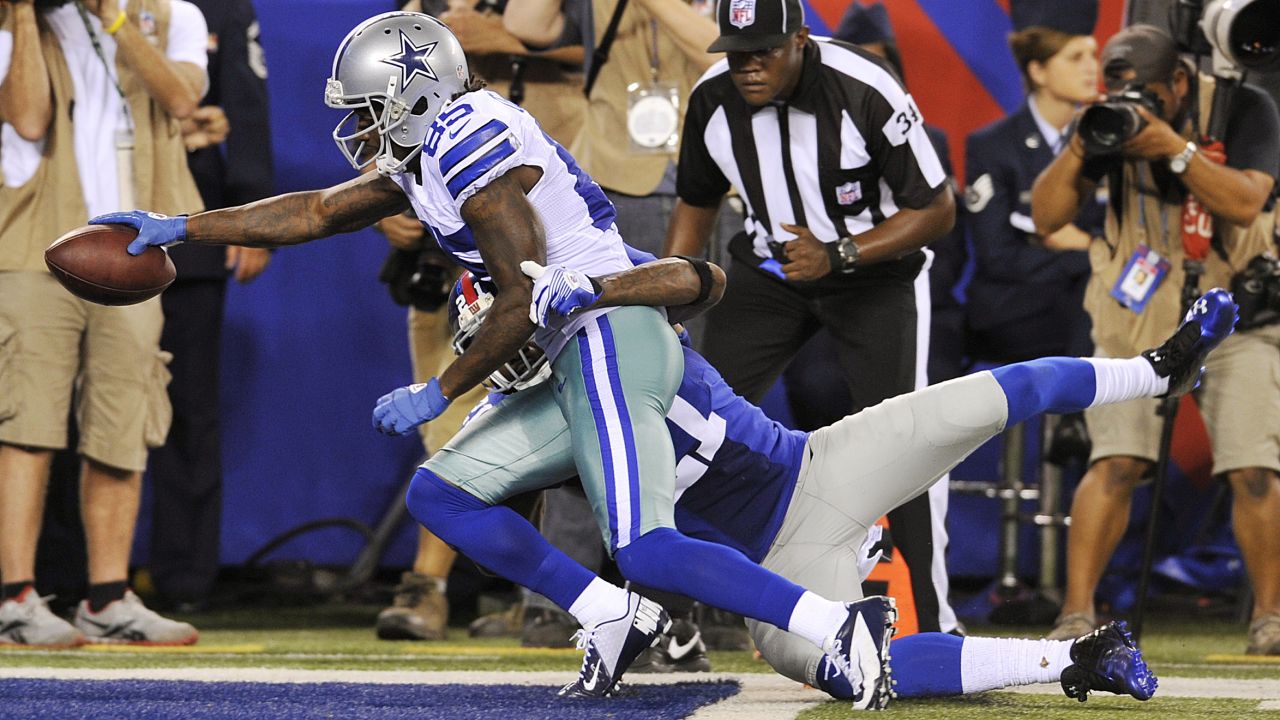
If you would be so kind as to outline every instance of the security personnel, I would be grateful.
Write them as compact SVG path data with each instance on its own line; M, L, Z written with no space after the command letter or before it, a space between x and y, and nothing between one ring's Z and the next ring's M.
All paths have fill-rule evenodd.
M173 423L165 445L151 453L153 504L150 569L157 591L167 603L198 607L206 602L218 572L222 493L221 444L219 422L219 362L226 282L232 272L240 283L251 280L264 270L271 255L263 249L186 244L169 249L177 270L177 278L161 297L165 324L160 346L173 355L169 393L173 408ZM188 154L188 163L206 206L211 209L242 204L272 195L272 163L264 54L258 42L259 28L251 0L191 0L204 14L208 24L209 90L194 118L196 127L185 127L188 146L206 145ZM232 129L223 146L206 142L218 139L218 107ZM213 138L195 139L210 133Z
M1015 0L1010 9L1016 30L1008 39L1028 92L1026 103L1015 113L975 131L966 142L966 200L968 224L976 257L975 273L968 290L967 320L969 355L996 361L1017 361L1048 355L1086 356L1092 354L1089 319L1083 308L1084 289L1090 274L1087 250L1091 238L1101 236L1105 204L1096 197L1088 198L1073 222L1051 236L1038 236L1031 221L1030 196L1034 179L1065 146L1065 133L1078 106L1097 95L1097 46L1091 35L1098 14L1096 1L1065 3L1040 0Z

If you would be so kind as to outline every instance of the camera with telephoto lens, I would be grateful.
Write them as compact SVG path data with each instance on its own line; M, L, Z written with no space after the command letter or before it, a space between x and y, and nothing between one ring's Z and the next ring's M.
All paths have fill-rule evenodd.
M1086 156L1097 156L1118 153L1125 142L1135 136L1146 126L1146 122L1137 111L1138 106L1146 108L1152 115L1160 117L1163 111L1163 104L1160 97L1140 83L1131 83L1118 93L1108 95L1105 100L1087 108L1081 116L1077 131L1081 138Z
M1273 253L1265 253L1253 258L1244 270L1232 277L1232 295L1239 309L1239 321L1237 329L1246 330L1280 322L1280 260Z
M1174 37L1182 51L1199 55L1211 54L1214 76L1239 79L1245 70L1264 72L1280 70L1280 0L1177 0L1171 10Z

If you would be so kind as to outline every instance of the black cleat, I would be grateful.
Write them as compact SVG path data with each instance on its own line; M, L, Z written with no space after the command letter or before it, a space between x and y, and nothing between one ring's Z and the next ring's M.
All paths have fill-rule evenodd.
M1150 700L1159 685L1156 676L1151 672L1122 620L1108 624L1075 640L1070 650L1071 665L1062 671L1061 684L1066 695L1084 702L1091 691L1105 691L1117 694L1127 694L1141 701Z
M1206 356L1231 334L1238 320L1237 307L1226 290L1213 288L1194 302L1177 331L1158 348L1145 351L1140 355L1150 362L1159 376L1168 378L1170 387L1162 397L1177 397L1190 392L1198 387Z

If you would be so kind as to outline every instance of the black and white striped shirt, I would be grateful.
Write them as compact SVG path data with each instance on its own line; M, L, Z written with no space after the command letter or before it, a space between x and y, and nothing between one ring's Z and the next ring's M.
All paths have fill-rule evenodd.
M848 44L814 37L805 48L803 70L793 95L785 102L755 108L745 102L731 80L727 60L719 61L705 73L691 94L682 136L677 189L682 201L700 207L715 206L733 185L747 204L746 236L734 239L743 250L749 246L758 263L772 256L769 241L787 242L795 236L781 228L782 223L805 226L824 243L865 232L902 208L923 209L947 186L945 173L914 101L880 60ZM919 266L922 259L918 251L899 261Z

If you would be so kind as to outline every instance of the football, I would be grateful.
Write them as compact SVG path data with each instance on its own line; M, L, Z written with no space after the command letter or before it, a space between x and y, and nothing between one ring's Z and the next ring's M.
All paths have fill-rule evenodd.
M164 249L157 247L149 248L139 256L128 255L126 247L137 235L136 229L121 225L88 225L70 231L55 241L45 252L45 261L51 273L69 292L85 300L104 305L127 305L139 303L157 295L172 283L176 276L175 266Z

